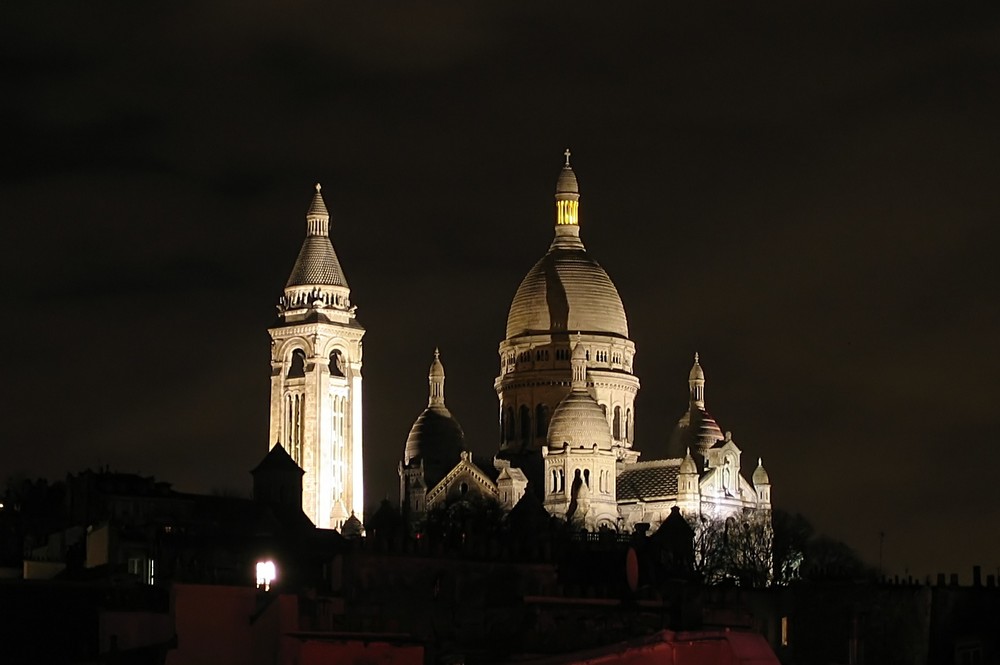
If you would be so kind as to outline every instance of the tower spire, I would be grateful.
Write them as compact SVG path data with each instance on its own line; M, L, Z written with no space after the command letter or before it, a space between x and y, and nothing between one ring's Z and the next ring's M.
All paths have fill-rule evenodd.
M311 203L306 213L306 236L286 285L286 306L294 307L300 304L293 301L303 293L310 294L311 288L304 290L296 287L326 287L344 287L343 302L347 302L349 294L347 281L329 237L330 216L321 192L322 186L317 182ZM306 299L310 302L316 299L311 296Z
M445 374L442 362L440 360L440 352L436 346L434 354L434 359L431 364L428 377L429 383L429 395L428 406L433 406L437 405L442 406L445 404L444 397L444 388Z
M315 183L315 193L310 206L306 214L308 236L329 236L329 214L323 198L321 192L322 187L320 183Z
M565 162L557 181L555 194L557 213L556 227L577 227L579 222L578 212L580 195L578 182L570 163L571 152L568 147L564 152Z
M586 376L587 366L586 351L581 342L581 336L579 332L574 336L574 343L571 356L572 376L572 387L573 391L586 389L587 380Z
M704 408L705 404L704 397L705 379L705 375L699 361L699 353L695 351L694 358L694 362L689 374L689 385L690 401L695 407Z

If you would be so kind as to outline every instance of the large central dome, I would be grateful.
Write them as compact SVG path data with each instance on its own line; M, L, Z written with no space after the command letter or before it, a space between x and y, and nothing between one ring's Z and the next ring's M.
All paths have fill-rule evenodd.
M567 161L558 179L556 189L557 221L554 240L547 253L528 273L517 290L508 315L506 334L507 339L526 334L575 332L612 334L628 338L628 327L624 308L616 288L603 268L589 256L579 236L579 189L575 174L569 164L567 150Z
M628 337L628 326L623 304L616 288L603 268L589 255L578 237L559 234L555 239L547 254L529 271L517 290L508 315L506 333L507 339L524 334L564 332L602 332Z

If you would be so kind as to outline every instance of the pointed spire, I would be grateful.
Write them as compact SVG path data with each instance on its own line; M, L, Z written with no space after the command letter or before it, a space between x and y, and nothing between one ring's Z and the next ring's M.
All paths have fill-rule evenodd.
M348 286L338 258L329 239L329 225L330 217L321 192L321 185L316 182L314 195L306 213L307 233L298 257L285 287L317 285L326 286Z
M315 193L310 206L306 214L307 226L307 235L314 235L328 236L329 232L329 214L323 198L321 192L322 187L320 183L315 183Z
M429 395L428 406L438 405L442 406L445 404L444 397L444 388L445 374L442 362L440 360L440 353L438 348L435 348L434 359L431 364L428 377L429 383Z
M587 381L586 375L587 365L586 351L581 342L581 336L578 331L574 338L574 343L571 356L572 376L572 390L585 390Z
M679 468L679 473L684 474L697 474L697 467L691 454L690 447L688 447L684 458Z
M694 362L689 373L689 384L690 400L693 405L704 408L704 397L705 375L699 361L699 355L696 351L694 357Z
M555 197L557 206L557 227L578 226L579 220L578 215L580 194L578 182L575 173L570 165L570 151L567 147L564 153L565 157L565 162L557 181Z

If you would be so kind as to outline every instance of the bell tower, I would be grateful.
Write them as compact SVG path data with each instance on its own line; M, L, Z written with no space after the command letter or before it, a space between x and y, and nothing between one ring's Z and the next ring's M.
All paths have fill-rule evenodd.
M350 290L329 236L329 215L318 183L306 217L306 236L277 306L278 321L269 331L272 339L269 449L280 443L304 472L302 487L302 510L320 528L341 528L352 513L361 516L364 509L362 431L362 338L365 331L356 318L356 307L350 301Z

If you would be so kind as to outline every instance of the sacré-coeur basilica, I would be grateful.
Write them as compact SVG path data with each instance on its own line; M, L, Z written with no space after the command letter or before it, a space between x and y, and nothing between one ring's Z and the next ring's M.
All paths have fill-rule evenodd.
M445 404L445 370L438 349L430 365L428 403L409 431L398 467L401 511L415 522L436 506L475 493L510 510L531 490L548 512L580 528L629 530L641 522L655 529L675 505L687 519L770 513L770 482L760 460L748 480L741 467L741 449L706 410L704 370L696 353L689 377L689 405L668 440L646 447L643 461L634 446L635 398L641 386L633 368L636 354L622 300L610 277L587 250L580 236L580 191L568 152L556 184L554 237L547 251L520 282L509 310L505 336L499 346L499 373L494 382L499 402L499 449L490 464L475 463L466 446L462 428ZM278 304L278 320L270 330L272 340L269 447L281 444L303 471L303 510L318 527L339 528L363 515L362 340L365 330L358 321L345 275L330 239L330 217L318 184L306 217L306 236Z

